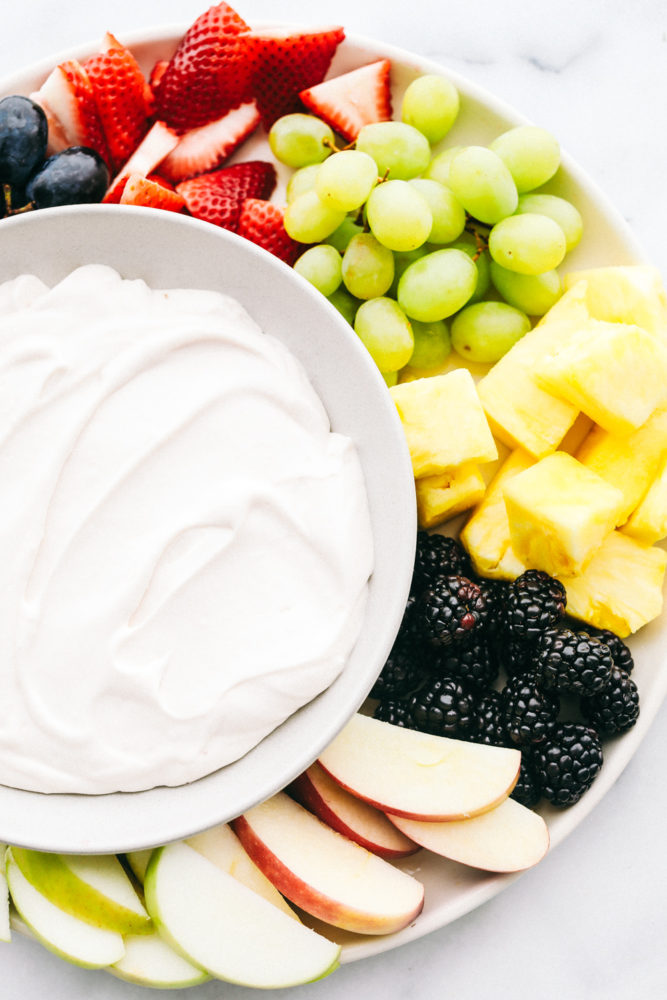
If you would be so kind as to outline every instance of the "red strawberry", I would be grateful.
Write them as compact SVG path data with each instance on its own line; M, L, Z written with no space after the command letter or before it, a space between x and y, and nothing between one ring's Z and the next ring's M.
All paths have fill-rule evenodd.
M127 179L120 201L123 204L151 207L177 212L182 211L185 206L184 199L169 185L158 179L145 178L140 174L131 174Z
M195 217L231 230L236 231L243 201L249 197L258 198L268 198L274 189L276 182L276 172L273 164L262 161L247 161L184 181L175 187L184 199L189 212Z
M284 213L280 207L268 201L250 198L243 202L238 224L237 233L253 242L292 266L305 247L291 238L285 230L283 221Z
M177 145L179 140L175 132L161 122L156 122L149 131L112 182L105 195L103 201L107 203L117 203L122 200L123 189L130 174L137 174L145 177L153 171Z
M185 34L162 76L155 91L157 115L174 128L186 130L201 126L215 120L248 99L249 70L246 62L244 40L249 28L243 19L227 4L223 2L209 9L197 19Z
M260 117L254 102L249 102L231 111L218 120L185 133L173 150L160 165L160 174L174 182L184 180L217 168L234 152L259 124Z
M163 59L157 61L153 67L149 77L149 85L153 92L156 90L169 64L169 60Z
M301 92L299 96L308 109L321 118L349 142L355 141L362 127L367 124L392 119L390 80L390 60L381 60L326 81Z
M77 60L68 60L57 66L48 77L38 92L31 97L43 107L49 121L49 153L55 153L74 145L85 146L96 150L108 164L109 154L92 87L86 71Z
M252 32L247 38L248 58L252 67L251 91L257 102L264 126L268 129L278 117L299 109L298 92L323 81L337 47L344 38L344 30L340 27L332 27L318 32L298 33L285 36Z
M148 128L148 118L151 113L150 90L133 55L111 35L107 33L101 51L87 60L84 65L91 83L110 153L112 169L117 170L135 150Z

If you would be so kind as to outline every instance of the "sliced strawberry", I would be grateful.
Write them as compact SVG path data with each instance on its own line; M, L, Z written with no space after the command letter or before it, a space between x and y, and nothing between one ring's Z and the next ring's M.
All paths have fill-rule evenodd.
M159 180L147 178L139 174L131 174L127 179L120 201L121 204L125 204L157 208L169 211L180 212L184 209L185 205L184 199L174 190Z
M337 47L344 38L344 30L340 27L333 27L316 32L281 35L277 33L252 32L247 36L248 58L252 68L251 91L257 102L264 126L268 129L278 117L299 109L299 92L323 81Z
M301 91L300 99L307 108L325 121L349 142L355 141L362 127L367 124L391 119L392 113L390 82L390 60L380 60Z
M49 121L49 154L58 152L70 146L77 145L95 149L108 164L109 154L91 83L83 66L76 60L67 60L56 67L32 98L43 107Z
M197 19L185 34L155 89L156 114L174 128L184 131L204 125L219 118L248 99L249 68L247 64L244 37L250 29L243 19L227 4L223 2L209 9Z
M216 121L192 130L183 135L177 145L161 164L160 173L174 182L178 182L212 170L220 166L258 126L260 119L259 113L253 101L240 106Z
M111 183L104 197L103 201L107 203L117 203L121 201L124 187L130 174L137 174L145 177L153 171L177 145L179 141L177 134L162 122L156 122L146 135Z
M283 221L284 211L278 206L266 200L251 198L243 202L237 229L238 233L292 266L305 247L291 238L285 230Z
M190 214L198 218L231 230L236 231L243 201L249 197L266 199L270 197L276 183L276 172L273 164L263 161L247 161L202 175L182 182L175 187L184 199Z
M133 55L111 35L107 33L101 51L87 60L84 65L92 86L110 154L112 168L116 170L124 163L134 151L147 131L151 112L150 89Z
M149 78L149 85L154 93L155 92L169 64L169 60L163 59L156 62L151 71Z

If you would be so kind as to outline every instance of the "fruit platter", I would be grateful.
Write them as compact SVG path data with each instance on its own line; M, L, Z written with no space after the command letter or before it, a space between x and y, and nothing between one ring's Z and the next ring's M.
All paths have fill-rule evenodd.
M492 897L564 839L602 799L633 755L667 693L662 610L667 534L667 302L661 280L623 221L550 134L439 64L333 29L247 23L222 3L186 27L102 39L0 82L6 112L29 122L25 172L4 149L4 217L89 201L182 213L235 232L276 256L319 291L355 330L382 375L400 417L412 462L419 527L413 585L397 640L362 709L291 786L219 828L150 850L94 859L43 854L14 844L6 849L7 927L0 879L0 937L14 927L70 960L146 986L192 986L211 978L270 989L315 980L336 967L398 946L446 925ZM234 934L234 914L242 913L276 943L259 976L241 940L233 957L220 955L215 941ZM355 896L358 849L366 851L368 889ZM215 893L229 896L229 910L221 913ZM297 956L285 969L275 950ZM193 923L192 913L204 914L208 932Z

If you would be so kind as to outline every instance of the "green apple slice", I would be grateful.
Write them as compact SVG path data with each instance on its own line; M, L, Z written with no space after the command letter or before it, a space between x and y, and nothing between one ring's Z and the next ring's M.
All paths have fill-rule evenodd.
M250 987L273 989L297 985L323 977L337 967L341 948L307 928L215 865L182 841L159 849L153 855L146 874L145 889L147 909L163 937L192 963L206 970L214 977Z
M92 925L122 934L134 934L150 931L150 919L120 863L114 855L98 855L94 856L49 854L13 847L14 861L30 884L55 905L67 913Z
M152 848L133 852L127 852L125 856L132 872L140 884L143 885L147 867L153 852Z
M9 892L5 874L5 861L6 845L0 843L0 941L8 943L11 939L9 900Z
M129 935L124 938L125 955L106 970L116 977L135 984L155 988L171 989L182 988L198 985L210 979L209 975L200 968L194 966L169 946L169 944L154 930L151 934Z
M102 968L121 960L125 950L122 937L119 933L91 925L62 910L36 889L23 874L16 862L11 847L7 852L7 879L12 900L20 916L38 940L48 949L68 961L87 968Z

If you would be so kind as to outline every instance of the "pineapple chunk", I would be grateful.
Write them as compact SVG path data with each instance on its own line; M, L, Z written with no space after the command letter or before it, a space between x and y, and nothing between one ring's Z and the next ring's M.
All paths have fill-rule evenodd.
M440 524L475 505L483 498L486 488L484 479L476 465L468 464L454 470L450 473L444 473L437 476L424 477L416 480L416 495L419 526L425 529Z
M624 497L624 503L619 515L618 524L623 524L637 506L658 474L663 457L667 455L667 407L655 412L644 425L632 434L627 436L614 435L598 427L594 428L575 453L575 457L584 465L621 491Z
M583 413L580 413L572 426L563 439L558 450L564 451L571 455L576 456L577 452L594 427L593 421Z
M493 461L497 456L497 450L481 405L471 374L464 368L446 374L400 384L390 389L402 422L412 461L415 479L440 474L466 464Z
M543 570L553 576L574 575L583 569L605 537L615 527L623 499L621 492L564 452L556 452L509 480L503 488L513 550L518 558L529 567Z
M586 304L592 318L608 321L635 324L652 333L667 337L667 297L663 288L660 272L655 267L643 265L606 267L574 272L564 276L564 287L566 291L583 280L586 284Z
M598 628L610 629L622 638L627 636L658 616L661 612L663 603L663 583L667 561L667 552L660 548L645 546L617 530L608 535L582 574L578 576L560 578L567 591L567 613Z
M626 324L589 320L558 352L542 359L536 371L537 384L580 409L599 425L613 433L628 434L642 425L657 408L667 402L667 347L640 327Z
M622 530L627 534L649 545L662 539L667 536L667 459L663 459L662 467L645 496Z
M476 573L485 577L511 580L522 573L525 567L515 555L512 548L509 525L503 492L504 486L510 479L534 465L534 459L525 451L518 449L509 455L489 485L483 500L472 514L460 535L460 540L468 552Z

